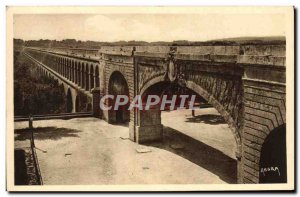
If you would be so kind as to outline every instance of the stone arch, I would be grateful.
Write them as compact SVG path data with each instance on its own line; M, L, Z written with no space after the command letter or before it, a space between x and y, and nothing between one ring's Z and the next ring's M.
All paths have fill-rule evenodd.
M90 64L86 63L85 68L85 90L88 91L89 91L90 86L89 85L90 80L88 79L90 78L89 73L89 65Z
M230 115L220 103L202 87L192 81L186 81L186 87L205 99L207 101L217 110L224 119L229 126L235 140L236 150L237 166L236 170L237 174L237 182L239 183L241 182L242 164L241 160L242 152L242 143L240 131L234 123L233 119ZM155 140L161 138L162 133L162 129L161 120L157 118L157 122L152 120L153 124L154 125L149 127L149 125L143 126L143 119L147 117L147 111L142 113L138 110L137 119L137 128L136 134L139 136L135 136L134 139L139 142L142 142L148 140ZM171 83L166 81L164 76L161 75L151 79L143 85L138 94L142 96L146 93L148 89L158 84L165 83ZM140 131L144 132L145 131L154 133L153 136L145 138L144 134L139 134ZM156 113L155 117L161 116L160 110L155 110L149 113Z
M160 82L164 82L165 80L164 81L164 76L162 75L157 77L156 77L150 80L144 84L139 92L141 92L138 94L143 95L146 90L151 86Z
M204 89L200 86L192 81L187 81L186 83L186 87L193 91L202 97L210 103L221 115L229 126L233 134L236 141L237 147L237 155L241 155L241 151L242 145L241 140L241 136L239 132L237 127L236 127L232 118L229 113L227 113L223 106L211 95ZM145 93L148 88L156 84L161 82L165 82L165 79L163 75L154 78L145 83L141 89L139 94L142 95Z
M109 78L108 85L108 94L113 95L114 95L114 99L116 96L117 95L125 95L129 97L129 90L128 83L125 77L121 72L117 71L113 71L110 76ZM129 121L129 116L128 105L124 105L126 106L122 106L117 110L110 110L109 118L109 122L121 123L124 122ZM114 106L115 99L112 100L109 100L109 102L107 104L111 106Z
M287 183L287 166L286 137L286 124L282 124L276 128L271 131L266 137L263 142L260 149L259 164L259 183Z
M90 89L93 89L94 87L95 80L94 67L92 63L90 66Z
M225 108L211 95L204 89L202 87L195 83L191 81L187 81L186 85L187 87L188 88L192 90L201 96L206 100L212 105L214 106L214 107L221 115L227 123L229 126L233 134L236 141L238 154L239 156L241 153L241 145L242 147L241 140L241 136L236 125L235 126L234 121L230 114L226 112Z

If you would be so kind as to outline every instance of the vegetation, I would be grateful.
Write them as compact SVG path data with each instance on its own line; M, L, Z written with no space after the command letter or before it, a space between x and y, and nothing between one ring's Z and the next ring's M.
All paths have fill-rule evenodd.
M35 115L39 114L60 113L65 112L66 104L66 98L64 94L64 90L62 85L60 86L57 81L51 78L44 76L40 76L37 72L37 67L33 63L28 60L19 52L15 51L14 54L14 115Z
M235 38L223 39L207 41L195 41L179 40L171 42L158 41L156 42L134 41L136 40L128 41L106 42L88 41L84 41L72 39L65 39L60 41L47 39L33 40L24 41L20 39L14 39L15 46L19 46L42 47L56 47L79 48L94 48L96 49L102 46L146 46L144 45L153 46L194 46L217 45L233 45L262 44L275 44L273 45L281 44L285 44L285 37L241 37L239 38Z

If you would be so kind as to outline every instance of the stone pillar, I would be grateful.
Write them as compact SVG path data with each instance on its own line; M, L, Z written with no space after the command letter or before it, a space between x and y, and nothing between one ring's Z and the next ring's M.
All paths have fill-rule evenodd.
M92 110L93 114L95 117L99 117L100 113L100 89L98 88L94 88L91 90L92 94Z
M156 107L149 110L139 110L138 113L138 120L135 132L136 132L135 137L136 135L136 142L139 143L150 141L157 141L162 140L163 134L163 126L161 123L161 113L160 108Z

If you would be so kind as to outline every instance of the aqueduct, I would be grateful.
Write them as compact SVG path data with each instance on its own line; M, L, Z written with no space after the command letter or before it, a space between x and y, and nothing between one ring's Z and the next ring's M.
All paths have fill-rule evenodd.
M258 44L203 46L137 46L133 47L115 46L104 46L99 49L55 48L40 48L28 47L24 49L24 54L38 65L41 73L50 75L64 84L66 94L72 101L72 106L69 110L75 112L78 107L77 95L81 93L88 97L94 115L111 123L122 120L129 120L129 135L131 140L139 143L152 140L158 140L162 137L163 128L161 122L160 110L141 111L134 109L129 112L109 110L101 111L99 105L99 101L102 96L108 94L128 94L131 99L136 95L143 95L154 89L161 91L163 87L174 84L194 92L202 97L215 107L228 124L235 138L237 146L236 156L238 163L238 183L259 183L261 179L260 169L266 167L261 157L266 139L279 128L285 128L286 119L285 56L285 44L262 43Z

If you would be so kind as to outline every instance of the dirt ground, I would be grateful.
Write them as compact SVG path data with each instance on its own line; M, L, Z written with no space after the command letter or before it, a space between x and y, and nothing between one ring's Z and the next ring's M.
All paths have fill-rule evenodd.
M222 183L236 183L236 162L234 155L236 146L234 138L228 126L214 109L208 108L195 111L196 116L192 118L190 110L184 110L162 113L162 122L164 126L164 137L162 142L150 143L140 145L128 140L128 125L115 125L109 124L102 120L94 118L80 118L68 120L34 121L35 133L35 145L44 184L48 185L103 184L199 184ZM15 147L21 147L30 136L24 128L28 127L28 122L15 122Z

